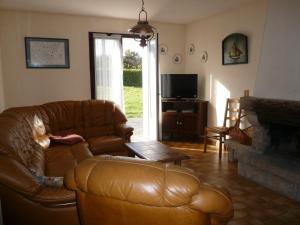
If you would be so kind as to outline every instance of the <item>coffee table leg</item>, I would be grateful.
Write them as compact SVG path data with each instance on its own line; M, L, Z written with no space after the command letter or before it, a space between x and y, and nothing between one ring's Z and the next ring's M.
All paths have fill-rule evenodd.
M181 160L178 160L173 163L176 165L177 165L181 166Z
M135 157L135 153L133 151L129 150L128 153L128 157Z

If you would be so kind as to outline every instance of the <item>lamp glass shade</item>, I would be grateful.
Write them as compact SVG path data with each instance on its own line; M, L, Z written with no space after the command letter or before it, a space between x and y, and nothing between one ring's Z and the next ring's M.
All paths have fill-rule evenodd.
M155 28L153 26L149 25L147 21L139 21L135 26L130 29L129 28L129 32L139 35L151 35L151 37L154 33Z

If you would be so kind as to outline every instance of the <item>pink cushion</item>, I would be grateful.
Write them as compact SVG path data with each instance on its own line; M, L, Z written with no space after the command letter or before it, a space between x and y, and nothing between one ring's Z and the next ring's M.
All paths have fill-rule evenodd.
M62 136L58 136L50 135L50 138L51 142L56 143L64 144L69 145L73 145L78 143L85 142L85 140L82 136L75 134L68 134L70 135Z

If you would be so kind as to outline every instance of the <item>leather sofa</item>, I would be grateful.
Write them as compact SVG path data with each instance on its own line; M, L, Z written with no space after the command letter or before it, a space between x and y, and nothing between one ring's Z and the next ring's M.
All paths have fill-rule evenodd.
M78 213L76 206L75 192L68 190L62 185L49 185L41 182L41 178L63 178L66 171L73 168L83 160L98 154L104 154L123 155L128 153L123 143L130 141L133 129L126 126L126 117L111 101L89 100L87 101L70 101L54 102L36 106L11 108L0 114L0 196L3 214L4 225L79 225ZM56 135L65 135L75 133L81 135L87 141L71 145L58 144L49 146L49 134Z
M222 189L207 185L201 182L194 173L187 169L176 166L170 166L165 164L126 157L98 156L84 160L75 168L66 173L64 181L66 186L76 191L77 195L79 213L82 224L87 225L201 225L225 225L233 216L233 205L230 197L227 191Z

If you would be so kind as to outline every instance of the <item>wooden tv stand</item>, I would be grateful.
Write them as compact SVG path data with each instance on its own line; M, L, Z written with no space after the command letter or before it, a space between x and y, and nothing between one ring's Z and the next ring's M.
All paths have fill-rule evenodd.
M208 101L200 100L173 100L164 99L162 102L162 140L171 139L177 139L192 138L195 140L202 141L202 137L204 134L204 130L207 123L207 109Z

